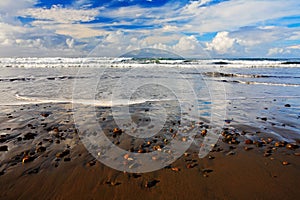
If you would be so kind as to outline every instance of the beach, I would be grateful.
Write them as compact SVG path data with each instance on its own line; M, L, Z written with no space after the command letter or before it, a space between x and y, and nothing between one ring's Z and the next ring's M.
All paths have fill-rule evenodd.
M241 66L241 61L225 61L230 64L211 62L207 68L200 68L204 63L169 63L158 65L144 64L134 61L134 63L103 63L100 68L81 68L72 66L68 69L57 67L49 68L39 67L20 68L13 65L4 69L1 75L1 82L0 143L0 199L157 199L296 199L299 195L300 176L299 89L298 66L283 66L281 61L258 63L252 61L249 65ZM110 143L127 152L146 155L150 153L155 153L143 161L149 164L162 162L162 166L153 165L155 170L140 163L136 164L132 154L117 155L114 161L121 164L124 169L110 163L112 157L105 156L110 147L103 148L103 141L96 140L90 144L86 144L87 138L94 135L97 139L105 137ZM183 144L188 143L187 150L170 146L173 141ZM208 143L209 152L199 158L199 149ZM184 87L188 79L195 91L190 91ZM212 131L217 127L217 138L213 138ZM143 135L143 133L152 130L155 134ZM281 73L280 77L273 77L272 73ZM124 103L129 94L130 99L129 104ZM171 159L164 157L165 153L172 155ZM270 70L274 63L278 64L277 68ZM153 86L149 80L154 81L158 84ZM118 84L126 86L118 89ZM134 88L134 92L130 91L126 88ZM101 80L95 83L95 77ZM114 167L107 166L106 161ZM154 121L157 127L151 126ZM180 153L172 153L177 149Z
M8 145L8 151L1 151L1 199L104 199L108 198L115 199L200 199L272 199L276 198L293 199L300 195L298 188L300 177L299 170L300 164L299 160L300 150L296 147L289 149L287 145L276 147L276 140L260 144L245 144L247 134L251 134L250 129L242 128L238 131L246 131L246 135L237 135L238 144L229 144L225 142L223 135L210 153L204 159L199 159L198 154L199 147L191 146L189 150L175 162L168 166L157 171L146 173L126 173L109 168L94 158L81 143L76 133L72 119L71 104L39 104L37 105L15 106L8 109L2 109L1 120L1 132L6 132L6 135L1 135L1 146ZM270 135L255 133L267 141ZM27 154L32 159L24 160ZM63 156L61 152L67 152Z

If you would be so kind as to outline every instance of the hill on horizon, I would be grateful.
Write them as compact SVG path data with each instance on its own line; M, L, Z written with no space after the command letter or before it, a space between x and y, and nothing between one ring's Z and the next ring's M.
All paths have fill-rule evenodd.
M121 57L125 57L137 59L163 59L161 58L168 59L184 59L183 57L171 52L165 50L152 48L142 48L144 49L139 49L131 51L120 56Z

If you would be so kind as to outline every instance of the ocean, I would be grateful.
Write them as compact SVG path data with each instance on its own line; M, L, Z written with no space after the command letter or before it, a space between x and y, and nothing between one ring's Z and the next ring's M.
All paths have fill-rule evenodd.
M196 60L157 60L118 58L0 58L0 106L48 103L70 103L96 107L111 107L116 121L124 124L130 119L131 107L140 105L151 107L149 114L150 121L159 128L159 124L166 119L166 116L176 115L178 119L189 121L207 120L211 126L224 127L255 127L256 132L267 132L282 140L293 141L300 138L300 60L274 59L218 59Z

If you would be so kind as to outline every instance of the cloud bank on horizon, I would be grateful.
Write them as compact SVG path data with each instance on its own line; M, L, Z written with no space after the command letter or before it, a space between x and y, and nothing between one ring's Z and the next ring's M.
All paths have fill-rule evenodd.
M87 56L96 46L102 56L118 56L130 51L141 48L157 48L170 51L182 56L195 58L208 57L300 57L300 0L166 0L51 0L1 0L0 5L0 57L11 57L26 56L43 57L51 56L68 57Z

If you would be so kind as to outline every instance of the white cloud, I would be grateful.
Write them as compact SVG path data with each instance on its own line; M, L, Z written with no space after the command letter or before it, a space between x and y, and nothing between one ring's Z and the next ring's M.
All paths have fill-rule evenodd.
M198 45L198 41L195 36L191 35L192 36L187 36L181 37L177 44L175 45L174 45L173 49L178 52L192 51L196 49Z
M201 0L197 1L192 1L188 4L182 9L182 13L187 14L194 14L201 9L200 7L210 2L212 2L212 0Z
M292 53L290 51L284 48L276 48L278 47L269 49L268 54L268 56L279 55L287 54Z
M252 25L261 22L263 22L270 19L274 19L286 16L296 15L299 14L299 10L300 2L295 0L289 0L283 1L275 0L253 0L249 1L241 0L232 0L224 2L208 7L193 7L189 15L186 17L190 19L189 24L193 25L192 27L195 32L196 30L201 33L206 32L220 32L220 31L236 29L240 27ZM186 14L186 10L184 8L181 13Z
M160 35L159 36L159 31L158 34L154 35L147 36L139 42L145 44L142 46L148 46L159 43L166 44L172 44L176 42L180 39L180 36L177 34Z
M0 13L5 14L3 13L8 14L12 16L18 11L27 8L29 8L36 4L38 0L1 0L0 3Z
M53 21L59 23L66 23L85 22L89 22L95 19L95 17L99 14L99 10L98 9L80 10L68 8L63 8L59 6L53 5L50 9L44 8L31 8L21 11L20 14L26 17L30 17L41 20L48 20Z
M207 43L206 45L208 50L214 51L219 54L231 53L229 52L232 51L235 43L236 43L236 40L232 38L229 37L229 32L219 32L214 38L211 43Z
M296 45L295 45L287 47L289 49L295 49L300 50L300 44Z
M35 27L39 27L39 28L55 32L55 33L63 35L70 36L74 38L79 39L93 37L106 35L108 32L104 30L93 28L97 25L83 24L58 24L50 22L40 21L36 21L31 24Z
M74 39L67 38L66 41L66 43L69 48L73 48L74 46Z
M300 31L296 30L297 31L293 31L293 32L289 38L287 39L292 40L300 40Z

